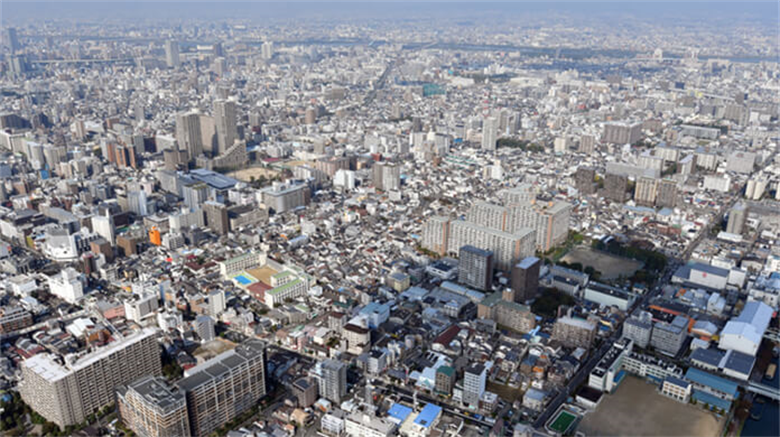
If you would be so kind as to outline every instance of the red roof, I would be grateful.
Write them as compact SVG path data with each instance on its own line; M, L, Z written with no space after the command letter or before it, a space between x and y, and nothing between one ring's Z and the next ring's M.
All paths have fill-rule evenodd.
M457 336L461 329L461 328L456 325L452 325L438 336L434 341L434 343L438 343L444 346L449 346L453 339Z

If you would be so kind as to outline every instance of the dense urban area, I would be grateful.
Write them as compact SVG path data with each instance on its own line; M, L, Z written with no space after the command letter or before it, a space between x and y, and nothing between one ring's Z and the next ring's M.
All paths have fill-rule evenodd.
M53 8L44 19L3 4L0 94L0 434L9 436L388 437L655 435L722 436L780 435L778 357L780 350L780 186L777 4L767 3L770 18L737 14L705 19L670 10L670 19L620 13L603 17L560 10L507 16L447 13L397 15L351 20L347 2L338 14L297 19L220 16L220 4L209 4L215 17L186 18L185 2L179 16L149 12L145 19L67 15L59 4L37 3L25 10Z

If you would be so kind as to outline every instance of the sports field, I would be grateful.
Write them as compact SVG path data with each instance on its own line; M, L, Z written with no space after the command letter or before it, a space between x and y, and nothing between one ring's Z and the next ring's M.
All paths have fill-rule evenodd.
M557 416L550 426L550 429L559 433L563 434L571 427L572 423L576 420L576 416L564 410L562 410Z
M588 414L580 421L577 431L587 436L675 436L698 437L721 436L724 420L696 406L681 403L666 397L657 392L656 386L634 376L627 376L614 393L604 396L596 410Z

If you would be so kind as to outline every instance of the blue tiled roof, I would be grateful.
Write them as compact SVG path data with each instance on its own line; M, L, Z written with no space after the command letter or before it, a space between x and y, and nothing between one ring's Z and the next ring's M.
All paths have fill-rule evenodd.
M733 382L704 371L692 367L686 372L685 379L695 383L709 387L736 398L738 385Z
M400 423L406 420L407 417L411 414L413 410L409 407L398 403L394 403L388 411L387 415L395 419Z
M442 412L442 408L439 406L430 403L425 405L425 406L415 419L414 423L423 427L428 428L436 419Z
M701 391L694 391L691 397L703 404L709 404L724 410L729 410L731 406L731 402L726 400L721 399L715 396L705 392Z

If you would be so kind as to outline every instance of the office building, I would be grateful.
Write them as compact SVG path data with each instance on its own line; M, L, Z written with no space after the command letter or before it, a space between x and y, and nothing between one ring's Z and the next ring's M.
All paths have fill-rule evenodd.
M625 202L627 198L628 181L628 177L624 175L620 175L611 173L606 173L604 180L604 191L605 189L604 198L617 202Z
M234 142L239 139L237 127L237 107L235 102L230 100L217 100L214 105L214 119L216 127L217 143L218 149L216 155L221 155L234 145Z
M41 353L29 358L22 363L22 381L19 387L22 399L36 412L62 428L84 422L87 416L96 412L115 401L115 392L116 388L134 381L143 376L161 375L160 350L156 339L158 330L147 328L121 338L90 353L82 355L68 355L61 359L47 353Z
M458 268L459 274L458 279L460 283L470 287L485 291L491 289L493 276L493 254L492 252L467 245L460 248Z
M742 234L744 230L744 226L747 221L749 210L748 206L744 203L736 203L729 211L726 232L734 234Z
M524 258L519 262L514 264L511 271L511 286L514 302L523 303L536 297L538 290L540 270L542 263L540 259L532 256Z
M560 342L566 346L572 348L583 347L581 348L589 349L595 338L597 330L597 326L593 323L587 320L566 316L557 319L554 325L552 338Z
M170 40L165 42L165 49L166 63L169 68L177 68L180 66L180 62L179 47L178 42Z
M487 369L485 365L481 364L474 364L466 369L464 375L462 402L472 408L478 408L480 400L485 391L487 378Z
M319 396L339 404L347 394L347 367L345 363L334 359L327 359L317 363L313 372L318 384Z
M135 294L124 302L125 318L140 324L145 318L153 317L155 313L159 308L159 295L154 293L143 293L141 294Z
M204 146L201 131L200 114L196 112L181 113L176 115L176 139L180 149L186 150L190 159L195 159L203 153Z
M265 346L261 341L252 339L244 342L234 349L223 353L185 372L185 377L176 384L186 395L190 432L193 437L205 437L251 408L266 394L265 375Z
M497 147L498 131L498 120L494 117L488 117L483 120L482 139L482 150L495 151Z
M684 342L687 336L688 324L688 320L686 317L677 315L671 322L660 321L655 322L651 335L650 345L656 350L667 355L674 356L678 353Z
M178 437L191 435L185 395L177 386L171 386L163 377L145 376L140 379L117 389L117 411L124 425L140 437Z

